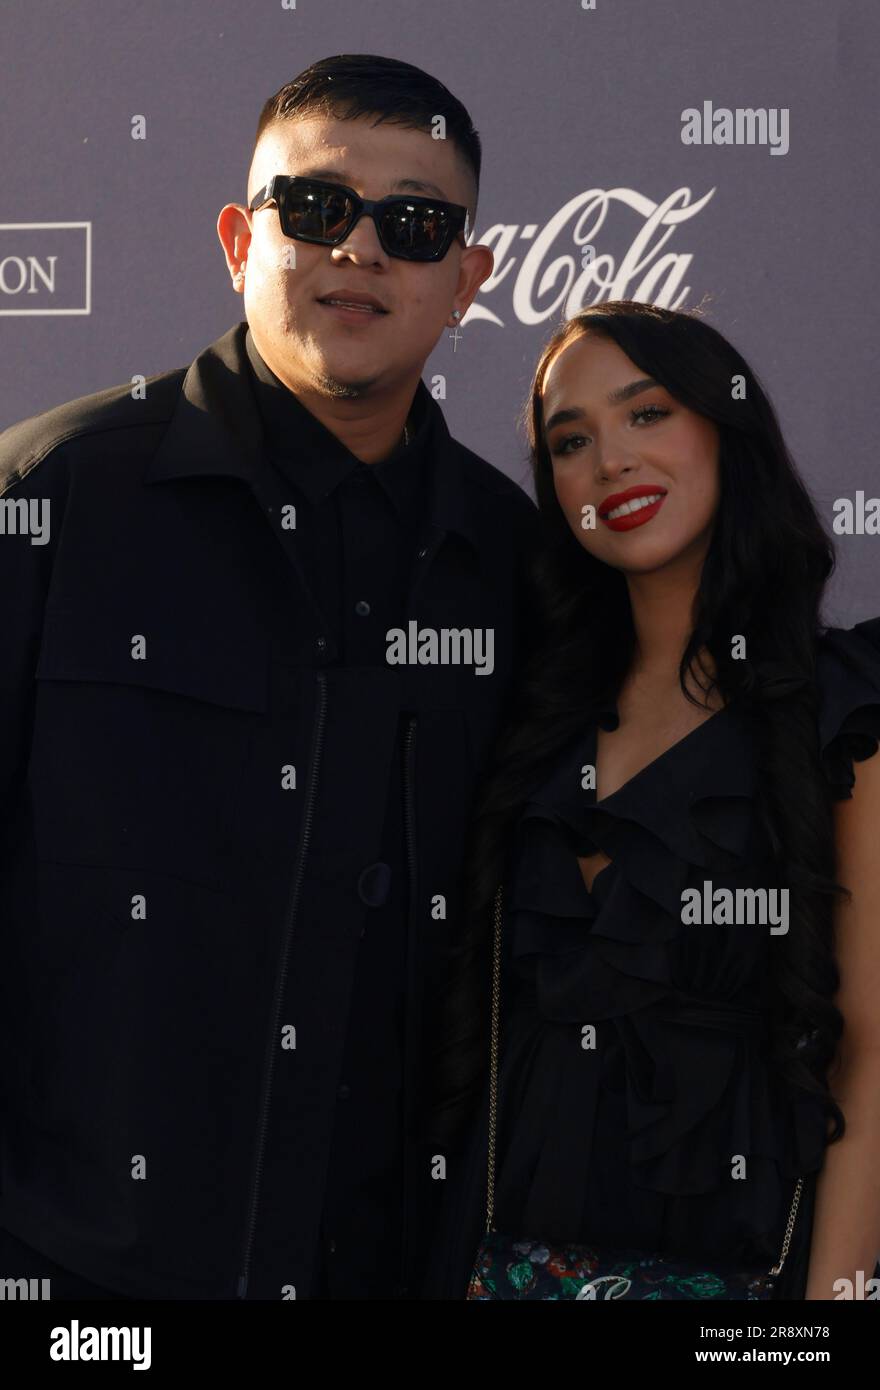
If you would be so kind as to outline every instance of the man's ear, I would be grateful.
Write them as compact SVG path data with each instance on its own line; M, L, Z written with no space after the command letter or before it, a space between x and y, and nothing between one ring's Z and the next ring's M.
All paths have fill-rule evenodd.
M227 266L235 285L235 277L242 275L247 256L252 233L249 210L242 205L230 203L221 210L217 222L217 233L223 249Z
M494 254L488 246L477 244L466 247L462 252L459 275L453 307L460 310L462 320L481 286L494 270Z

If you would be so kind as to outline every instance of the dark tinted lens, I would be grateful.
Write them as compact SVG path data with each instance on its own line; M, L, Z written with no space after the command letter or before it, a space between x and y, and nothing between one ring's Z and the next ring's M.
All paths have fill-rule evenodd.
M414 259L434 257L448 243L452 232L450 217L445 209L437 205L416 203L401 199L388 205L382 214L382 231L391 252Z
M351 215L351 200L345 192L320 184L306 184L289 185L284 196L284 208L287 224L287 234L330 242L340 239L344 233Z

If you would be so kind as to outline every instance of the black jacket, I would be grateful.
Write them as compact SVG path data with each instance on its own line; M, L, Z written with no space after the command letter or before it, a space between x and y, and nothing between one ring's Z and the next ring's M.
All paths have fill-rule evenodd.
M421 630L493 630L495 671L488 677L463 664L345 666L291 559L256 497L253 480L265 465L258 412L245 374L243 322L182 368L148 380L144 399L127 384L70 402L0 434L0 905L3 947L0 1225L86 1279L136 1297L272 1299L309 1296L355 961L367 907L358 884L377 859L397 721L406 717L404 809L410 871L405 1076L405 1282L416 1288L437 1167L417 1137L428 1029L444 945L460 908L460 871L466 815L506 699L523 632L523 573L538 514L520 487L452 439L433 399L437 464L408 600L408 617ZM48 544L36 534L48 500Z

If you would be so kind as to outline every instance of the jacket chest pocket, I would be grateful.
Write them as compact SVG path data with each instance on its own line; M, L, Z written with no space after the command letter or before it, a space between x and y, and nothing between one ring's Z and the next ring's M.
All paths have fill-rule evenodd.
M152 870L218 888L223 884L237 794L251 742L267 708L268 643L259 636L168 620L135 625L102 615L49 612L46 621L36 674L35 716L28 777L38 858L49 862Z

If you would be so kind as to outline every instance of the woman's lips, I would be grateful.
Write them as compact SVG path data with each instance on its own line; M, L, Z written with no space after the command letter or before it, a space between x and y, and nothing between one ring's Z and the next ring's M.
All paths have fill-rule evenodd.
M612 530L621 532L631 530L648 522L656 515L665 499L666 493L661 489L648 486L640 486L615 495L602 504L598 513L600 520Z

